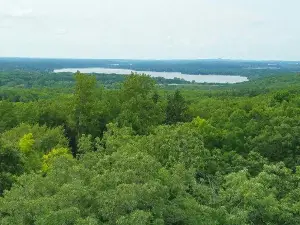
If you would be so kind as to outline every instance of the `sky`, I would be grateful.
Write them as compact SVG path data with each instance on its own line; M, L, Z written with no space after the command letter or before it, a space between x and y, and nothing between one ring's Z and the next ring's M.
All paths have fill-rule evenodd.
M0 57L34 57L63 58L158 59L186 59L209 58L246 59L300 60L300 18L299 14L300 0L140 0L0 0Z

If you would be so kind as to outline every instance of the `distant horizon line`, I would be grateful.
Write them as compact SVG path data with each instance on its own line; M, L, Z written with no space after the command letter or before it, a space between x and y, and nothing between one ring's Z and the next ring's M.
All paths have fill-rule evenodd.
M265 59L248 59L228 58L81 58L61 57L35 57L13 56L0 56L0 59L31 59L52 60L119 60L140 61L198 61L196 60L203 61L240 61L253 62L257 61L264 62L262 61L269 62L300 62L300 58L299 60L295 60Z

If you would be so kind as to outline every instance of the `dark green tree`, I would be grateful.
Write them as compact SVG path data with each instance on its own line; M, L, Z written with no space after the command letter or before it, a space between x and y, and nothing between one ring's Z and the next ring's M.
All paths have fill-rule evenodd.
M75 96L75 117L77 133L77 137L80 137L82 133L83 134L88 132L92 116L93 112L94 107L95 109L96 99L95 95L96 91L96 77L94 76L82 74L78 71L75 75L75 81L76 79L74 98Z
M120 97L122 100L121 112L117 118L118 124L122 126L132 127L138 134L146 134L154 127L162 123L164 119L163 105L159 102L159 98L152 99L156 92L155 86L155 82L150 76L144 75L132 74L126 78L126 79L121 90Z
M169 96L168 95L168 100L166 110L166 123L169 124L174 124L178 122L184 122L188 120L187 112L188 106L188 105L185 99L179 90L176 90L174 94Z
M0 144L0 196L2 195L4 190L8 190L16 179L16 175L20 175L24 170L24 163L23 158L21 153L18 149L14 148L5 147Z

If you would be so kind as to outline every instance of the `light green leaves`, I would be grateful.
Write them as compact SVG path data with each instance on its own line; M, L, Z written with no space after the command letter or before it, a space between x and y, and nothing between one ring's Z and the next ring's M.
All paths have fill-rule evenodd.
M22 152L26 154L27 153L31 151L35 141L34 142L33 135L32 133L27 133L29 134L25 134L20 140L19 143L19 147Z

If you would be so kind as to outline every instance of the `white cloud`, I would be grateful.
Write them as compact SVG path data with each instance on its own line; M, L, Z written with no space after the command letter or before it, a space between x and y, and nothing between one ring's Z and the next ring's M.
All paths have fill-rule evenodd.
M33 12L33 10L29 8L27 9L15 8L17 9L15 9L10 12L8 12L8 15L12 17L28 17L32 16Z
M297 28L300 21L298 14L300 2L296 0L254 0L250 1L228 0L116 0L0 0L0 29L5 31L0 34L0 55L5 56L89 57L102 58L175 58L267 58L300 59L300 44L296 40L300 40L300 32Z
M55 30L55 34L60 35L64 35L68 33L69 32L65 29L63 28L59 28Z

